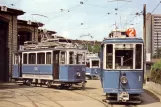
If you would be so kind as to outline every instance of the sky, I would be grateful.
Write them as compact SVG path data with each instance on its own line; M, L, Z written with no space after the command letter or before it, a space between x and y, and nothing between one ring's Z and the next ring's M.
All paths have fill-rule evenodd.
M102 41L104 37L108 37L108 35L111 31L115 29L115 25L113 24L116 24L119 29L125 29L133 27L135 28L137 33L137 37L143 37L143 19L142 15L138 16L135 15L136 12L140 13L143 9L143 4L146 4L147 10L147 12L152 12L152 11L157 5L160 1L161 0L119 0L117 3L117 0L0 0L0 5L3 5L8 7L22 10L27 13L23 15L18 17L18 19L26 20L30 20L36 22L40 22L44 24L45 24L42 28L44 29L56 31L57 35L66 37L72 39L80 39L93 40ZM161 14L161 4L160 4L157 9L152 13L154 14ZM90 37L85 35L91 35L93 38ZM116 12L115 8L119 8ZM10 5L13 4L15 5Z

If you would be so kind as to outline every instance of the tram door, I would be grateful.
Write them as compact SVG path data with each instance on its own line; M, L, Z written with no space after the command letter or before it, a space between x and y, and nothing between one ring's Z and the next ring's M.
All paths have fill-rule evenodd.
M12 60L14 60L13 64L13 68L12 75L14 78L22 77L22 59L21 61L22 57L22 53L20 54L15 54L13 55L14 59Z
M22 77L22 53L20 53L18 58L19 58L18 66L19 68L18 67L19 71L19 76Z
M53 54L53 59L54 73L54 79L59 79L59 52L61 51L54 51Z

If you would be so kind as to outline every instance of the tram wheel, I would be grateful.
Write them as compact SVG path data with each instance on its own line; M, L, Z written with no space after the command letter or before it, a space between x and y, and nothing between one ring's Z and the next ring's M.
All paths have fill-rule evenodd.
M85 87L86 83L84 82L82 82L82 90L85 90Z
M91 76L86 76L86 80L91 80Z
M49 81L47 81L47 84L46 84L49 89L51 86L51 82Z

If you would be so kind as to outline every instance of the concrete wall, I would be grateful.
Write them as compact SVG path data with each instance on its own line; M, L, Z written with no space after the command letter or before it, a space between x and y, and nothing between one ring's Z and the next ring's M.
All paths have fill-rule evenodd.
M156 93L161 95L161 85L159 84L157 84L153 82L149 82L148 84L148 88Z

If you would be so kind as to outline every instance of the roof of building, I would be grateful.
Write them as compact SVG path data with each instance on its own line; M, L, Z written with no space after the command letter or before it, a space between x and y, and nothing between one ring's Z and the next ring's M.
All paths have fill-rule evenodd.
M17 21L18 25L30 26L41 27L45 24L38 22L34 22L23 20L19 20Z
M23 15L25 12L21 10L10 8L9 8L5 6L0 6L0 12L3 13L15 15L19 16L17 15Z
M55 31L47 30L47 34L48 32L51 36L51 34L56 34L58 32ZM43 30L43 29L38 29L39 33L44 31Z

